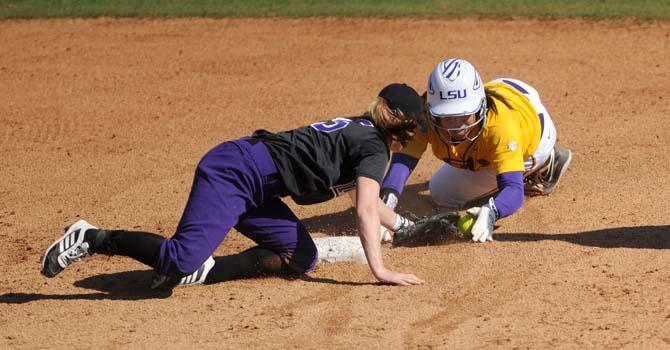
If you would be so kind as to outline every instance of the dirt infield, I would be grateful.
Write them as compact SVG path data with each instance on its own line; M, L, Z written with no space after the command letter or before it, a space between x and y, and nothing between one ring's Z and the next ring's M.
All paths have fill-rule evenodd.
M667 87L670 76L670 23L510 20L367 20L325 19L279 20L221 19L0 21L0 322L0 349L87 349L190 348L207 349L488 348L632 348L649 349L670 348L670 177L670 98ZM574 150L574 160L558 191L550 197L530 199L519 213L501 221L493 243L384 249L385 264L428 280L424 286L402 288L376 285L366 265L342 264L323 265L304 279L267 278L177 289L169 297L147 291L151 271L130 259L95 256L50 280L39 275L39 255L68 225L81 216L99 227L137 229L172 234L188 195L195 164L210 147L262 127L278 131L318 120L361 113L381 86L401 80L422 90L434 64L449 56L461 56L476 64L485 80L506 76L519 78L537 87L556 124L560 144ZM354 217L345 198L308 208L289 204L316 235L354 234ZM401 208L428 214L434 209L427 194L427 181L441 163L426 154L401 200ZM227 254L252 246L250 241L233 231L216 254Z

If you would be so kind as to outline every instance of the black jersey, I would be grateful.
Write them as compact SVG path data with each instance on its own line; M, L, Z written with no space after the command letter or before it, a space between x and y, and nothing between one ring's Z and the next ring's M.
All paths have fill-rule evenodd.
M289 131L274 133L259 129L252 135L267 146L285 186L287 192L297 204L312 204L326 201L355 188L356 178L361 176L373 179L380 183L383 179L389 158L389 149L383 132L372 124L370 119L363 117L354 117L350 118L339 118L314 124Z

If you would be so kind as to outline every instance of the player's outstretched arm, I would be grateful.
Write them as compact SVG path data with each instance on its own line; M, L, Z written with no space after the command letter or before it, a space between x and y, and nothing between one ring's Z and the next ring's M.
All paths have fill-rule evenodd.
M378 213L380 221L382 228L392 229L396 223L397 219L397 215L394 210L386 205L381 199L377 199L377 205ZM353 190L348 192L350 198L354 207L358 206L357 205L357 190Z
M379 214L377 205L379 193L379 185L375 180L365 177L358 177L357 182L356 211L359 236L370 267L374 276L381 282L400 285L410 285L423 284L424 281L412 274L399 273L385 268L383 262L381 252L381 246L379 238L380 222Z
M398 203L400 195L402 192L407 181L420 159L400 153L394 153L388 170L382 183L382 186L380 192L380 196L385 205L392 209L395 209Z

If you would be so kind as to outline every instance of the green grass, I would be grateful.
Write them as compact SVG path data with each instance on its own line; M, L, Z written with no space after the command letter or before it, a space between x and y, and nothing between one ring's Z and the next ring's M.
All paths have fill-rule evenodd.
M199 1L177 0L122 0L116 1L76 0L0 0L0 19L23 18L84 17L249 17L304 17L323 16L346 17L402 17L406 16L448 18L469 16L486 17L511 16L542 17L634 18L643 20L670 19L670 0L470 0L344 0L338 1L316 0L230 0L226 1L204 0Z

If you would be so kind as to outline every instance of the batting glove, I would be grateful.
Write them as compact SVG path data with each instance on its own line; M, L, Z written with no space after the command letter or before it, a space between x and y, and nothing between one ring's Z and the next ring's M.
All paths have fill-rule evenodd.
M384 204L394 211L398 203L399 192L394 189L390 188L383 188L380 192L380 197ZM383 226L380 226L380 235L382 243L389 243L393 241L394 232L388 229Z
M407 239L412 235L415 228L415 223L411 220L407 218L400 215L397 215L395 224L392 230L394 234L394 239Z
M492 241L495 221L498 219L498 211L495 205L493 198L490 198L488 203L480 207L474 207L467 210L470 215L477 217L471 231L473 236L472 240L476 242L481 242Z
M384 204L388 207L392 209L395 209L398 203L399 199L399 192L394 189L390 188L383 188L380 192L380 196Z

